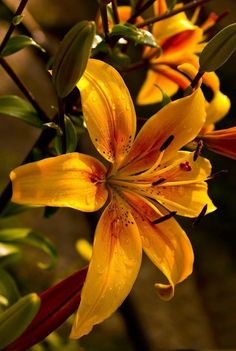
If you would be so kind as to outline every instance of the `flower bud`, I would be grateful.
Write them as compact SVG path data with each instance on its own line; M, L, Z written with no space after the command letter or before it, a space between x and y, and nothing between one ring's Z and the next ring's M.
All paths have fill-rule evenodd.
M95 33L95 23L92 21L82 21L77 24L66 34L61 43L58 51L55 57L52 70L53 80L54 85L58 96L62 98L68 95L73 89L83 74L84 70L85 70L90 53Z

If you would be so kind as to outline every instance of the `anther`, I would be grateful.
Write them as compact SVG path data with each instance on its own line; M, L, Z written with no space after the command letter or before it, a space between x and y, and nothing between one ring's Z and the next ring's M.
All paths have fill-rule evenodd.
M162 183L167 179L163 178L159 178L158 180L153 182L152 185L153 186L154 186L158 185Z
M195 151L193 155L193 161L196 161L197 159L200 155L203 147L203 142L200 138L197 143L197 146Z
M226 168L225 170L221 170L213 174L208 177L207 176L207 180L211 180L216 178L217 177L222 175L228 173L228 171Z
M164 151L166 149L168 149L166 148L170 145L174 138L174 135L170 135L164 142L161 146L160 148L160 152Z
M152 220L152 224L158 224L163 222L175 216L177 212L178 211L173 211L168 214L157 219L153 221Z
M202 209L200 213L196 218L193 223L193 226L197 225L205 215L207 211L207 207L208 207L206 203Z

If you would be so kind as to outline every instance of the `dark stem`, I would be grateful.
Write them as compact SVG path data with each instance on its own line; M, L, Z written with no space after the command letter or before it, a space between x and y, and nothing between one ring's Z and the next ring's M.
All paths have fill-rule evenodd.
M16 26L13 21L12 21L4 38L0 46L0 54L1 54L7 43ZM14 15L14 17L21 15L24 9L27 4L28 0L21 0L21 1Z
M112 7L114 19L115 24L119 24L120 21L119 16L118 10L117 7L117 0L112 0Z
M205 72L200 70L198 72L192 81L190 85L193 90L197 85L199 81L202 77Z
M109 42L109 26L107 12L107 8L106 4L100 2L100 9L102 21L103 30L105 38L105 41L108 42Z
M44 149L46 145L48 145L50 141L54 138L56 134L55 130L51 128L48 128L44 130L43 131L24 160L22 163L23 164L34 161L33 154L34 147L35 148L40 148ZM12 187L11 182L9 182L3 191L0 197L0 212L1 214L9 202L11 198L12 194Z
M0 63L5 70L11 78L21 91L28 100L33 106L38 113L40 117L43 122L50 122L50 120L47 116L45 112L40 107L32 94L20 79L11 67L6 61L4 58L0 58Z
M187 10L193 9L206 3L212 0L194 0L189 3L183 6L172 11L166 13L160 16L156 16L137 24L136 27L139 28L155 23L163 20L173 16L179 13L183 12Z
M134 23L135 19L150 7L156 0L148 0L145 4L140 7L136 8L133 15L129 18L127 22L132 23Z
M65 112L65 102L63 98L59 98L58 96L58 124L62 132L61 138L62 144L62 153L66 153L67 145L66 137L65 124L65 118L64 120Z

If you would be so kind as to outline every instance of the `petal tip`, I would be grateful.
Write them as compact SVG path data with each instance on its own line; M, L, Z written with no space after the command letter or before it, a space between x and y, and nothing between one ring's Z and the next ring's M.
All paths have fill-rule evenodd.
M174 294L174 286L172 285L168 285L155 283L155 287L160 298L164 301L169 301L173 298Z

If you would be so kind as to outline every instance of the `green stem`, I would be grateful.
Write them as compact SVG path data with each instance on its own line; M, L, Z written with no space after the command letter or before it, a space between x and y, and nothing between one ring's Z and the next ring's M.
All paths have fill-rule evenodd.
M67 145L66 137L65 124L65 118L64 120L65 112L65 103L63 98L58 98L58 124L62 132L61 140L62 142L62 153L66 153Z
M105 38L105 41L108 42L109 42L109 27L107 11L107 5L101 2L99 4L100 10L102 21L103 30Z
M155 23L171 17L179 13L183 12L187 10L193 9L206 3L212 0L194 0L189 3L172 11L166 13L160 16L156 16L135 25L139 28Z
M4 38L0 46L0 54L1 54L7 43L16 26L13 21L12 21ZM21 1L15 13L13 18L21 15L24 9L27 4L28 0L21 0Z
M50 120L46 114L38 104L31 92L28 89L20 79L15 72L11 67L6 61L4 58L0 58L0 63L4 69L14 82L28 100L32 105L38 113L42 121L46 123L51 121Z
M112 0L112 7L114 19L115 24L119 24L120 21L119 16L119 15L117 7L117 2L116 0Z

